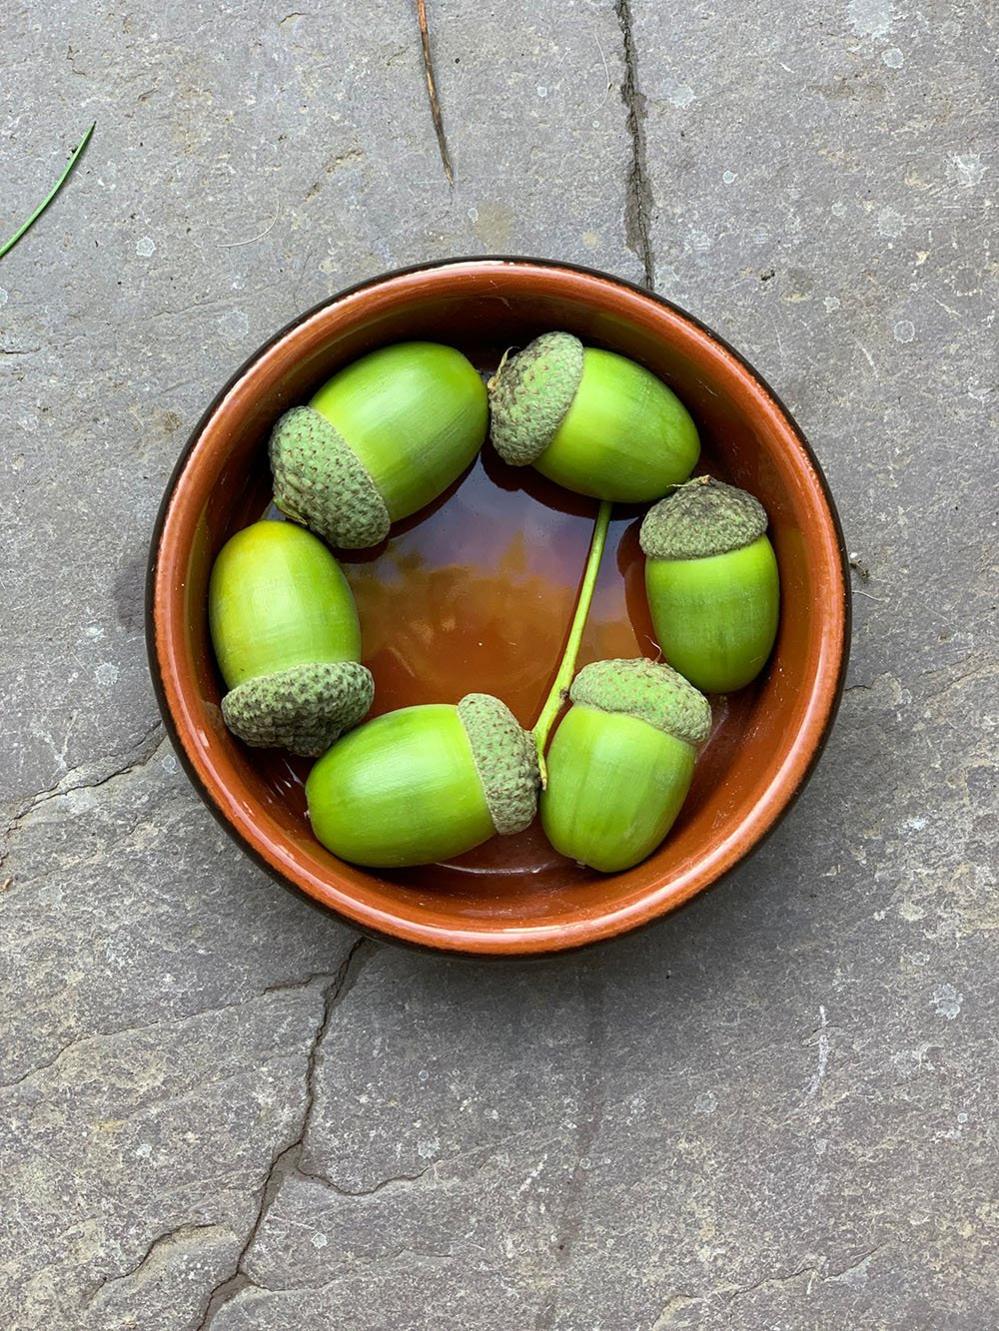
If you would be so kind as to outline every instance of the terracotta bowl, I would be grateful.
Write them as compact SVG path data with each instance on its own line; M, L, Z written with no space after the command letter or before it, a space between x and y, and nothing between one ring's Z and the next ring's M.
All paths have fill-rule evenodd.
M422 267L361 284L297 320L259 350L218 396L196 428L169 483L153 538L149 576L148 637L152 674L169 732L195 787L240 845L274 874L371 936L469 955L525 955L576 948L647 924L711 885L753 850L793 802L817 760L837 708L848 653L849 599L843 544L835 509L817 462L791 416L756 372L707 328L673 305L613 277L560 264L518 259L472 259ZM556 327L645 363L675 389L699 423L705 469L750 489L767 507L782 580L782 617L775 652L764 676L740 694L712 700L716 723L682 814L664 845L645 863L612 877L570 864L551 850L537 825L519 837L501 838L449 864L391 873L364 871L334 859L312 837L301 792L307 765L274 752L250 751L230 736L220 719L220 685L207 634L206 589L212 561L229 534L269 510L266 438L281 412L306 399L338 366L383 343L419 337L457 345L483 370L494 367L503 349ZM418 702L455 701L470 690L495 692L509 703L526 727L533 723L556 671L585 559L595 505L545 483L530 469L508 469L487 445L477 463L430 509L397 526L384 547L343 558L359 605L378 712ZM606 656L655 655L636 534L641 511L621 508L616 515L579 664Z

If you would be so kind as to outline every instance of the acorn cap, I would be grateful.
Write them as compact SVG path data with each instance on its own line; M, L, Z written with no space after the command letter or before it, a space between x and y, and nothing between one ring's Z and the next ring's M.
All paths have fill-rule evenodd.
M645 658L604 660L587 665L576 677L570 689L571 702L608 712L631 715L691 745L697 745L707 738L711 725L711 710L707 699L679 673L668 666Z
M496 450L505 461L514 466L530 465L547 449L572 404L583 374L584 348L578 337L564 332L551 332L538 337L513 358L503 363L488 384L491 415L491 438Z
M328 749L344 730L356 724L370 708L374 692L373 678L369 670L355 661L303 664L247 680L226 694L222 701L222 714L227 726L247 744L256 747L282 747L302 756L319 756Z
M387 507L370 474L339 431L323 416L311 407L301 406L284 413L275 427L268 445L273 476L275 505L291 518L309 527L334 547L345 549L363 548L376 545L387 536L391 523Z
M696 559L718 555L750 545L766 532L768 521L766 511L757 499L748 492L703 475L673 488L647 512L640 533L641 548L648 558L668 560Z
M458 704L458 714L470 742L476 769L482 784L489 812L497 833L503 835L519 832L532 823L537 807L537 790L540 778L536 746L530 733L523 730L508 707L493 695L473 693L465 696Z

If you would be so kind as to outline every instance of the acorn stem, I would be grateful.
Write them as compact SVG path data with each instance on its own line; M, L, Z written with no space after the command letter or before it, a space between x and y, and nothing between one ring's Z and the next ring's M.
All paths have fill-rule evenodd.
M606 500L601 502L595 522L589 552L572 623L558 672L532 733L537 747L542 789L548 784L545 752L553 725L564 703L566 694L575 674L577 659L604 551L613 504Z

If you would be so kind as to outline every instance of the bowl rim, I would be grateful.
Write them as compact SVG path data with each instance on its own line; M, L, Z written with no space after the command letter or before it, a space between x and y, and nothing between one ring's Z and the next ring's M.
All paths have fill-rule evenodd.
M433 953L479 959L538 956L578 951L655 923L724 879L763 844L795 804L822 755L842 700L851 646L852 598L848 553L837 508L822 467L798 422L768 382L742 354L696 316L672 301L635 282L585 265L552 259L518 255L473 255L436 259L392 269L350 285L295 316L262 343L240 364L202 413L181 450L167 482L152 531L146 572L145 631L148 663L154 691L167 734L189 780L211 813L242 850L283 887L301 894L351 928L377 940ZM192 454L210 421L243 378L278 344L310 320L351 297L393 281L445 269L465 270L499 265L576 274L606 283L667 309L727 355L769 401L802 450L817 481L838 553L841 631L832 643L834 658L820 666L811 695L825 701L825 712L803 759L789 772L787 762L771 783L772 805L765 823L752 831L726 862L699 874L693 870L680 890L652 901L644 897L626 907L573 921L506 930L420 925L375 910L342 893L338 904L291 875L238 828L214 796L185 744L169 700L157 640L159 616L158 559L170 510Z

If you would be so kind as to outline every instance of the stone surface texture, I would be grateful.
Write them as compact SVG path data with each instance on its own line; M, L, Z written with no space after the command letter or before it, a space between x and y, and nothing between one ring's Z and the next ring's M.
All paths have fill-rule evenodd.
M985 1331L999 1324L996 1186L995 776L996 82L989 6L941 0L742 0L669 6L646 0L428 4L455 188L445 182L423 87L414 5L407 0L305 7L198 2L39 6L15 0L5 10L0 112L0 232L22 220L90 120L99 126L81 167L48 215L0 264L0 572L3 858L0 874L0 1325L7 1331L364 1331L432 1327L439 1331ZM811 786L776 835L722 887L655 929L578 959L484 970L375 947L276 887L238 855L186 784L159 726L143 657L143 565L156 506L184 438L221 382L267 335L302 309L368 274L427 257L498 251L564 256L656 285L745 351L796 413L828 473L856 561L854 657L839 722Z

